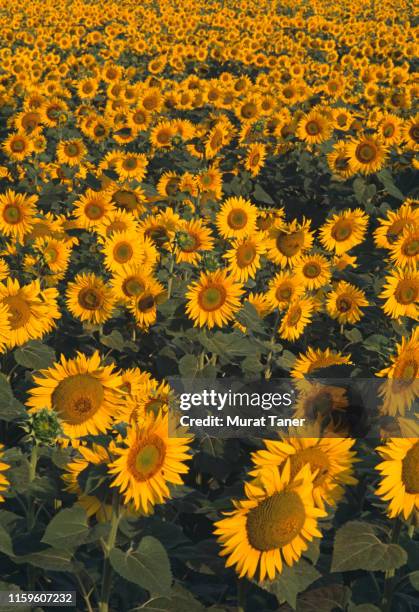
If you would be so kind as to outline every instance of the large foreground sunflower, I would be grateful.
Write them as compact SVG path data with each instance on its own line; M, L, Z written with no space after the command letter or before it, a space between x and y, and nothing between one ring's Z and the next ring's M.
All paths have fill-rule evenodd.
M389 502L388 509L390 519L402 514L406 520L414 510L419 511L419 438L391 438L386 444L376 449L384 460L375 468L381 473L382 481L376 492L383 500Z
M325 511L314 506L312 494L314 477L307 464L291 479L291 462L287 461L282 471L274 469L265 469L256 480L245 485L246 499L234 502L235 510L226 514L227 517L215 523L215 532L223 549L220 555L227 556L226 566L235 566L239 576L251 579L258 574L261 582L267 575L270 580L274 579L275 575L282 572L283 561L291 567L308 547L308 542L321 535L317 525L317 519L326 515Z
M63 431L69 438L77 438L90 434L94 435L105 432L110 426L115 412L119 397L117 390L121 383L121 377L115 373L113 366L103 366L97 351L90 358L78 352L76 359L67 359L62 354L60 362L56 363L51 367L40 371L40 375L34 376L35 387L30 390L30 397L26 404L30 407L30 412L36 412L45 408L55 410L60 418Z
M238 311L241 305L240 298L243 292L242 286L234 281L232 277L227 275L226 270L218 270L208 273L202 272L198 281L193 283L186 294L188 302L186 306L186 311L189 317L194 321L194 325L202 327L206 324L210 329L216 325L221 327L233 318L234 314Z
M266 449L252 453L252 458L255 468L251 474L256 477L262 469L271 466L281 469L289 458L292 479L304 465L308 464L313 475L313 498L316 506L325 509L325 503L334 507L344 494L344 486L350 484L356 484L356 480L353 476L353 466L355 459L355 453L351 450L356 440L349 438L295 438L289 437L280 441L274 440L264 440Z
M382 412L393 416L397 414L403 415L413 402L419 395L419 328L416 328L409 339L403 337L401 343L396 346L397 354L391 358L392 364L379 372L376 376L388 378L380 387L379 394L384 397L384 402L382 408Z
M187 473L188 467L184 464L190 458L189 449L190 437L168 437L168 417L160 414L156 416L150 414L141 427L134 426L129 428L122 446L114 449L118 457L109 467L109 472L116 476L111 486L117 487L124 496L125 503L132 502L136 510L140 510L145 514L149 514L154 506L170 497L168 483L179 485L183 483L181 475Z

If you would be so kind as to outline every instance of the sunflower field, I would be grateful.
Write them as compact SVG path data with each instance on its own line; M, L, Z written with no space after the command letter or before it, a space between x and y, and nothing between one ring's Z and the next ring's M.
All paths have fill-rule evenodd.
M92 612L269 612L414 612L419 610L419 330L419 201L418 197L419 139L416 8L410 0L144 0L35 0L28 2L1 0L0 19L0 593L76 592L74 610ZM278 380L294 381L298 393L291 411L309 422L302 430L277 431L271 438L198 435L185 428L171 435L172 378L213 381L232 379L267 386ZM363 384L376 394L379 418L374 429L364 424L359 404L337 380ZM53 610L40 599L22 599L20 610ZM16 609L2 600L1 612Z

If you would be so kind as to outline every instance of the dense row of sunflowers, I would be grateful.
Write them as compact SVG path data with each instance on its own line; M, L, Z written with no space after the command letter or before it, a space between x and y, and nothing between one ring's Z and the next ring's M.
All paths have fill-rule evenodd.
M419 164L418 85L413 71L417 32L409 2L35 2L23 9L5 1L0 12L0 567L6 581L1 588L78 588L85 610L151 608L154 595L163 598L159 609L217 609L237 601L240 609L276 609L272 594L294 608L299 594L322 575L314 569L321 553L316 546L338 528L331 570L375 570L373 586L357 584L353 595L345 593L351 582L342 577L339 609L357 609L356 604L380 603L385 610L411 610L414 564L397 540L409 538L409 555L417 555L414 530L419 518L419 440L415 402L419 393L418 271L419 209L413 179ZM166 377L253 377L268 380L287 376L301 384L294 414L316 418L306 437L220 442L214 452L187 432L170 437L168 409L173 393ZM356 440L344 416L351 409L345 390L334 384L302 383L308 375L379 379L380 415L393 424L381 430L382 440ZM339 529L377 522L392 527L391 543L380 542L382 563L348 566L339 558ZM337 584L324 583L298 597L301 610L329 596ZM2 530L39 539L35 557L12 539L3 546ZM175 577L164 578L166 525L185 533L167 544ZM63 566L53 557L62 543L54 528L76 539ZM232 572L217 564L217 554L233 566L239 579L238 601ZM102 543L104 570L92 570L85 551L99 563L97 551ZM134 591L122 594L111 588L112 581L127 580ZM219 545L212 553L199 549L201 539ZM399 593L392 575L400 567L404 584ZM340 415L320 436L324 417ZM243 577L254 581L247 605ZM162 572L159 586L146 576ZM207 575L218 576L222 590Z

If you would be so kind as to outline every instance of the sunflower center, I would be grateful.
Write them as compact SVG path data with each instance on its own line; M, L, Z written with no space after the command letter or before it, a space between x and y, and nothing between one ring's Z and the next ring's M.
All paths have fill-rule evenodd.
M388 229L386 236L389 243L394 243L397 238L403 230L406 225L407 221L407 220L403 219L399 219L391 224L391 225Z
M128 262L132 258L133 254L133 249L128 242L120 242L114 247L113 254L114 258L116 262L122 264Z
M256 256L256 250L254 246L250 244L245 244L240 246L237 250L236 256L237 264L240 268L244 268L250 265L254 260Z
M24 141L20 139L15 139L11 144L11 150L14 152L19 153L25 150L25 143Z
M419 128L416 124L409 129L409 135L417 144L419 141Z
M135 277L131 277L124 280L122 287L123 293L129 297L139 295L144 291L145 287L143 283L139 279Z
M344 313L345 313L351 310L352 306L352 301L349 297L345 296L339 296L336 302L336 307L339 312Z
M304 525L306 516L303 502L297 493L292 491L282 491L273 495L259 503L257 507L251 510L248 515L246 526L249 542L252 547L260 551L267 551L279 548L288 545L299 534Z
M277 247L280 252L287 257L292 257L298 253L301 249L304 243L304 231L298 231L291 234L281 233L277 236L276 243Z
M255 104L251 102L244 104L241 110L241 113L243 117L247 119L251 118L255 116L257 112L257 108Z
M31 311L30 306L27 301L16 295L12 296L8 296L3 299L3 303L9 308L9 323L12 330L16 330L22 327L27 324L31 317Z
M259 153L254 153L251 157L249 161L250 166L256 166L259 164L261 157Z
M73 143L69 143L71 144L67 144L65 148L65 153L70 157L76 157L79 155L80 151L80 150L77 144Z
M139 440L132 449L129 455L129 465L132 474L137 481L146 481L153 477L163 465L166 453L166 448L164 442L156 435L152 434L143 440Z
M188 232L184 232L179 234L178 240L180 247L183 252L190 253L195 251L199 248L200 244L200 240L197 236L193 234Z
M401 389L410 386L416 378L418 373L418 365L416 361L412 358L400 362L396 367L394 372L393 385L392 385L394 389Z
M383 128L382 132L384 137L387 138L389 138L393 136L395 131L395 126L392 124L386 124Z
M305 264L303 268L303 275L308 278L315 278L320 274L321 270L320 265L314 262L310 262L310 263Z
M138 203L136 195L132 192L127 190L117 190L113 195L113 201L118 205L128 210L135 210Z
M302 314L302 310L300 306L296 305L296 306L292 307L289 312L287 318L287 322L289 326L293 326L297 325L297 324L301 318Z
M135 158L131 157L129 157L124 160L122 165L124 169L128 171L135 170L137 167L137 161Z
M407 280L402 280L398 285L395 294L395 296L398 302L405 305L413 303L417 299L418 291L417 287L414 282Z
M405 256L413 257L416 256L419 252L419 241L418 239L414 239L412 240L407 242L403 245L402 250Z
M85 209L85 213L87 217L91 220L96 220L100 219L103 215L104 211L103 207L99 204L95 203L91 203L86 205Z
M237 208L230 211L227 218L227 222L230 228L237 230L245 227L247 223L248 218L246 212L241 209Z
M306 131L310 136L314 136L319 134L320 132L320 127L318 123L316 121L312 120L313 121L308 121L305 127Z
M371 143L360 143L356 148L355 155L358 160L362 163L370 163L376 158L377 154L377 148Z
M137 308L143 313L148 311L154 308L156 303L154 296L153 296L149 294L140 298L137 303Z
M302 449L290 457L291 467L291 479L307 464L309 464L312 473L317 472L312 485L317 486L322 485L328 474L330 466L329 460L326 454L318 447L312 447L310 448Z
M222 307L225 301L227 296L226 291L223 286L209 286L201 291L199 295L199 304L202 309L206 311L214 311Z
M103 297L99 291L93 288L84 288L79 292L78 297L78 301L80 306L85 309L90 310L94 310L99 309L103 302Z
M347 240L352 233L352 226L350 222L346 220L342 219L337 221L331 231L331 234L335 241L340 242Z
M3 217L6 222L10 224L18 224L22 219L22 212L18 206L11 204L5 207L3 211Z
M44 255L45 259L48 263L52 264L56 262L58 258L58 253L57 249L52 246L50 246L45 250Z
M285 286L278 287L275 294L277 299L280 301L286 300L287 302L291 298L293 291L292 287L284 285Z
M419 494L419 442L416 442L414 446L407 452L405 457L402 461L402 479L407 493L415 495Z
M96 378L89 374L78 374L67 377L58 384L52 395L52 405L62 419L68 423L76 425L83 423L96 413L102 405L104 397L104 390L100 381Z

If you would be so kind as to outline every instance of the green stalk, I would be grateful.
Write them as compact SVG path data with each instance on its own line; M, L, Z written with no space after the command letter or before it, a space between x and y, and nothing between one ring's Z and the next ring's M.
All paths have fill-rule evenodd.
M391 569L385 572L383 595L381 605L383 612L391 612L393 591L394 589L394 582L395 570ZM402 527L402 522L400 518L396 518L394 522L391 534L391 543L394 544L398 542Z
M112 502L112 510L111 527L105 549L101 594L99 605L99 612L109 612L109 601L111 593L112 579L112 567L110 561L110 551L114 548L118 531L119 523L121 518L119 504L119 497L118 492L114 491Z
M272 347L268 355L264 375L266 380L270 380L272 374L271 365L273 357L277 330L279 324L280 318L280 314L279 310L278 310L274 324L273 328L273 332L270 341L271 347Z

